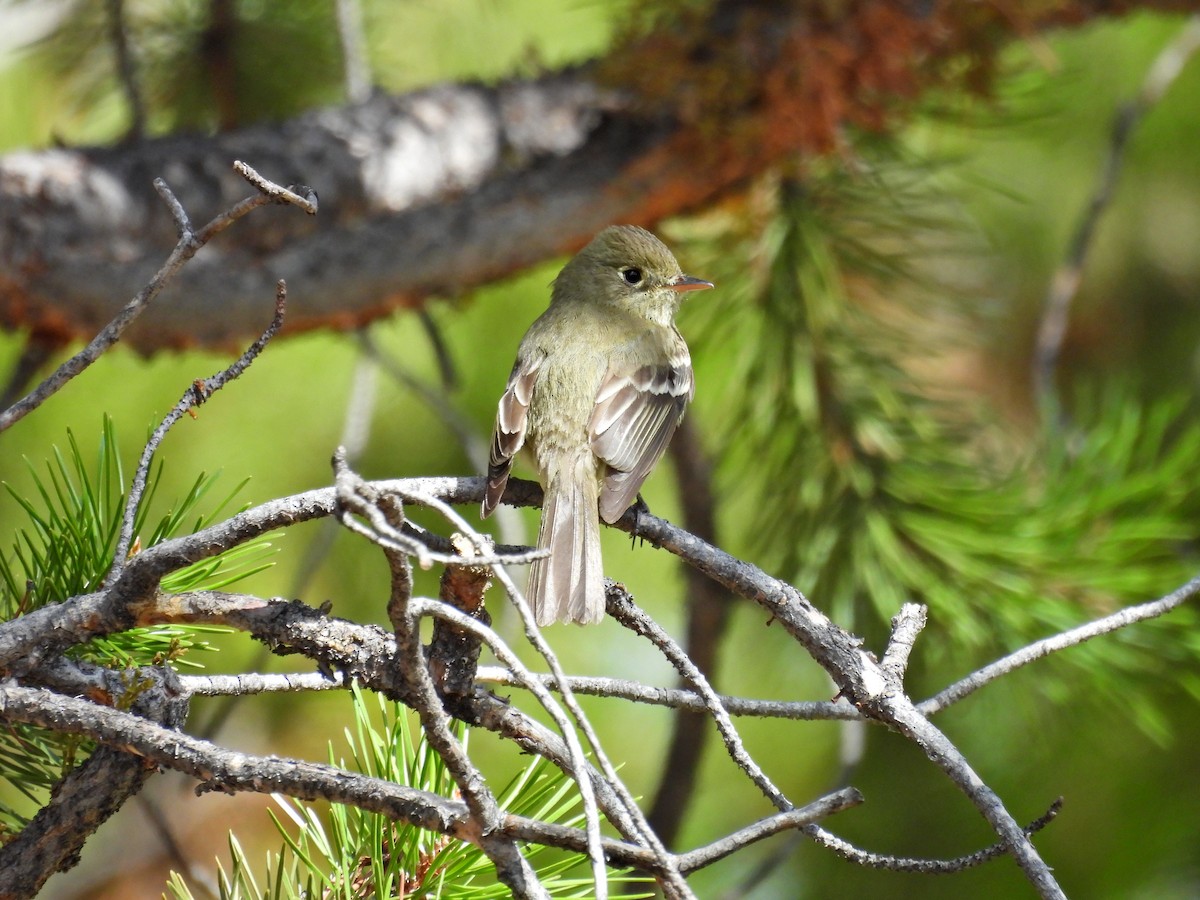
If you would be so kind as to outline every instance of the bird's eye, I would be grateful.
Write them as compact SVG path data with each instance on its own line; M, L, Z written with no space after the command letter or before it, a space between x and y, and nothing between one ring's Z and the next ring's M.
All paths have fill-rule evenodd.
M621 274L623 278L628 284L633 285L639 284L643 280L643 275L641 270L635 267L631 267L622 270Z

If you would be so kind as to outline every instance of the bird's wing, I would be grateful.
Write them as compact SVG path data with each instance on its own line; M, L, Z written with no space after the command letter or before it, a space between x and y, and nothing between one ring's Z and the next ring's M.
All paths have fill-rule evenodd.
M527 433L528 409L539 371L545 358L544 354L534 354L527 358L518 357L509 378L505 391L499 400L490 453L486 491L481 506L481 515L486 518L498 506L507 482L514 457L524 444Z
M591 450L609 466L600 495L599 512L604 521L613 523L626 511L636 497L641 486L664 452L694 393L694 381L690 361L685 357L673 364L647 365L630 372L610 370L601 385L589 424Z

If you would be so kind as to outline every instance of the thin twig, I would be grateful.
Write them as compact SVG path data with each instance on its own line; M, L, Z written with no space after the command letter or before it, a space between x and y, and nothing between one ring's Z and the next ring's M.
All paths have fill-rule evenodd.
M814 820L857 806L863 802L862 794L854 788L843 788L804 806L772 815L705 846L680 855L679 866L682 871L690 872L716 862L753 843L784 831L800 829L805 831L814 824Z
M345 99L352 104L363 102L370 96L371 86L370 74L367 56L362 11L359 0L335 0L335 8L338 31L342 53Z
M61 732L87 735L100 742L122 747L169 770L179 771L199 779L197 793L213 790L271 792L303 800L323 800L345 804L472 843L479 837L470 824L467 804L393 782L320 764L273 756L262 757L240 753L165 727L126 711L40 689L0 683L0 713L8 720L40 725ZM789 813L774 815L729 836L742 845L785 829L800 827L861 802L856 791L842 790ZM582 830L506 813L499 833L520 840L581 852L587 850L587 837ZM635 866L655 873L660 862L654 852L624 842L602 838L602 854L615 866ZM672 859L674 865L689 872L718 860L726 839Z
M331 766L278 757L257 757L227 749L156 724L128 712L40 689L2 683L0 687L0 713L8 720L35 724L63 733L85 734L103 743L125 747L165 767L190 774L202 782L198 790L277 792L300 799L340 802L470 842L473 836L467 825L469 814L465 804L424 791L365 775L346 778L346 772Z
M773 783L746 751L728 713L702 673L666 632L637 606L627 592L620 586L610 583L606 589L607 612L625 627L649 640L687 683L691 684L704 701L705 709L714 721L732 760L780 811L787 812L793 809L793 805Z
M844 788L787 813L776 813L707 845L672 857L673 863L680 871L688 874L710 865L756 842L788 830L800 829L837 812L854 807L862 802L862 795L856 789ZM505 831L517 838L582 852L587 850L582 831L549 823L537 823L534 829L526 831L524 826L511 821L513 816ZM611 865L625 865L658 874L660 861L655 854L645 848L604 838L604 852Z
M326 674L321 672L303 673L277 673L267 674L249 673L234 675L180 675L179 680L182 690L189 695L214 696L245 696L269 693L319 691L345 688L347 681L341 671Z
M526 638L545 661L557 679L563 703L588 741L596 760L609 783L627 810L629 818L641 839L661 857L663 888L668 897L688 897L693 896L682 876L674 866L673 859L646 820L635 800L616 773L595 732L570 690L561 664L541 634L528 603L501 565L492 567L496 577L517 609L525 629ZM473 540L480 555L485 552L489 541L473 528L455 511L438 497L424 494L407 494L406 498L437 510L454 526ZM572 729L567 725L562 736L570 745L577 740ZM582 796L592 789L586 778L579 781ZM599 865L593 857L593 866Z
M152 182L156 192L168 209L176 226L177 238L181 240L193 238L194 234L190 219L183 205L162 178L157 178Z
M391 571L391 588L387 608L396 643L398 672L404 684L405 702L416 710L421 723L424 739L443 762L466 803L479 836L476 843L493 864L498 878L520 900L549 900L549 896L513 838L499 833L503 814L495 795L450 726L450 720L431 676L420 633L420 613L414 609L412 594L412 574L408 550L382 547ZM350 493L373 500L386 525L395 533L403 527L405 516L401 499L394 492L376 497L348 467L343 449L339 448L333 460L340 496ZM596 886L601 897L605 895L602 882Z
M405 522L403 526L393 526L379 507L379 498L389 491L379 491L346 468L338 482L338 521L346 528L383 548L415 556L421 569L428 569L435 563L454 565L462 563L462 557L455 552L433 550L413 523ZM532 548L525 551L500 554L482 552L471 560L473 565L522 565L545 556L548 551ZM345 454L343 448L339 448L334 457L344 462ZM352 515L358 515L367 520L367 526L357 522ZM408 499L401 491L400 496Z
M422 305L417 312L418 319L434 353L442 389L448 394L458 390L460 383L458 371L448 345L437 322L433 317L427 305Z
M1135 606L1125 608L1102 618L1028 645L988 665L940 691L934 696L918 704L918 708L925 716L932 716L964 698L985 685L1021 667L1051 654L1136 623L1162 616L1200 594L1200 576L1161 598Z
M827 671L842 695L868 716L907 737L962 791L1003 840L1032 885L1044 899L1065 897L1050 869L995 792L976 773L958 748L917 710L893 675L861 647L861 640L835 624L794 587L693 536L650 515L628 513L616 524L653 544L670 549L732 591L757 603Z
M709 738L706 716L681 713L673 717L670 738L648 819L667 845L673 843L683 823L687 808L698 781L704 750ZM711 462L707 454L694 416L688 416L681 423L667 450L672 460L683 528L715 546L720 546ZM720 660L719 652L734 605L732 596L719 585L691 567L684 565L686 631L683 643L688 657L710 681L716 681Z
M921 604L905 603L892 620L892 630L889 642L881 660L881 667L893 673L897 680L902 682L908 665L908 661L916 640L927 621L927 608Z
M268 600L255 596L218 591L195 591L182 594L156 594L150 602L113 610L106 594L96 593L36 610L0 627L0 669L23 672L35 667L41 681L54 663L37 660L65 650L86 635L106 634L132 627L177 623L220 625L242 631L279 653L296 653L314 661L324 671L337 672L395 700L402 700L405 691L396 662L395 636L374 625L363 625L331 617L298 601ZM582 752L573 752L562 737L512 705L483 691L467 698L448 697L456 718L500 735L527 753L544 757L566 772L578 771ZM592 769L584 757L582 766L589 774L598 805L626 840L637 840L636 830L622 801L600 773ZM68 689L76 693L79 674L71 669ZM148 559L140 555L130 567L145 565ZM657 871L657 864L645 866L641 857L637 865ZM587 842L583 839L576 847L587 853ZM61 691L55 682L47 685Z
M949 859L927 859L895 856L862 850L813 823L800 830L819 844L833 851L845 859L863 867L901 872L928 874L951 874L963 871L999 857L1008 852L1008 848L1001 842L970 854ZM1054 801L1046 813L1024 828L1026 835L1031 835L1044 828L1056 817L1064 802L1061 797Z
M478 691L469 696L448 695L443 699L455 717L475 727L491 731L502 738L511 741L524 753L544 757L570 778L578 769L575 756L566 739L557 731L539 722L505 700L484 691ZM601 772L585 760L584 765L596 797L596 806L629 844L638 844L640 839L623 801ZM590 853L586 831L580 831L583 838L575 849L582 853ZM658 863L644 867L639 863L639 867L657 871Z
M703 698L694 690L657 687L627 680L602 677L568 676L568 684L574 693L615 699L685 710L704 715L708 710ZM864 717L848 703L825 701L787 701L761 700L717 694L720 703L731 715L811 721L837 720L860 721ZM517 687L522 686L520 680L504 667L482 666L477 671L477 682ZM553 675L536 676L548 687L558 687Z
M377 366L364 354L358 359L347 398L341 437L339 445L345 447L348 461L353 464L359 457L369 441L372 418L377 392ZM330 519L324 521L304 552L290 584L287 595L296 597L303 596L309 584L326 560L340 529L337 520ZM195 729L198 736L211 738L218 733L235 710L243 694L240 690L222 693L222 699L212 705L211 714ZM259 645L254 655L246 664L248 669L257 670L266 664L271 652L266 646Z
M171 211L179 236L177 243L162 266L132 300L80 351L62 364L35 389L0 414L0 432L4 431L38 407L89 366L120 339L122 335L188 260L213 237L253 210L272 201L291 203L314 215L316 211L315 193L306 198L268 181L248 166L240 162L235 164L235 169L259 189L260 193L238 203L219 215L198 231L193 231L183 207L161 178L155 179L154 187Z
M570 746L574 732L566 715L550 693L521 663L517 656L493 630L476 619L440 601L417 598L410 602L409 609L414 617L436 616L477 637L516 675L523 687L530 690L554 720ZM572 768L566 773L579 784L589 843L588 854L593 867L596 896L607 896L606 875L604 871L599 818L585 757L577 742L572 751Z
M363 355L357 362L346 404L346 408L339 445L345 447L347 459L352 463L358 459L369 441L372 418L377 391L377 367ZM310 583L328 557L340 528L337 519L329 519L324 521L304 552L289 586L288 595L295 597L304 596ZM198 736L210 738L218 733L236 709L243 694L237 690L221 694L221 700L213 704L211 714L195 729ZM245 666L249 669L256 670L265 666L271 654L267 647L260 644Z
M1039 896L1047 900L1066 900L1066 895L1025 831L1008 810L999 796L977 773L954 743L918 711L910 699L897 689L889 698L883 698L881 719L920 748L926 756L972 803L997 834L1008 853L1012 855Z
M334 488L326 487L280 498L261 504L192 534L173 538L142 551L129 562L150 582L175 569L236 547L277 529L332 516L338 507ZM93 593L43 607L0 625L0 668L8 668L38 648L54 653L86 640L117 624L103 615L107 594ZM991 666L1025 664L1098 635L1166 614L1200 592L1200 577L1157 600L1124 609L1056 636L1032 644ZM468 505L478 503L483 491L483 479L438 476L368 482L378 492L398 491L410 501L420 504L423 497L435 497ZM643 526L652 526L663 546L685 559L710 567L705 547L686 541L686 533L656 517L643 515ZM920 704L922 713L934 715L998 675L990 666ZM799 718L854 718L862 714L854 710L840 711L827 704L781 705L777 715ZM637 689L630 697L645 702L661 702L653 696L661 694L668 703L693 703L659 688ZM579 684L582 693L602 693L608 680L567 678L568 686ZM518 489L529 491L526 496L506 495L506 502L536 503L541 498L532 482L518 482ZM188 620L172 618L170 603L145 609L162 622ZM748 577L759 570L735 559L731 570ZM739 703L755 704L765 702L725 699L728 709L742 713ZM501 682L503 673L483 668L482 677ZM745 707L745 714L767 714L769 709ZM187 596L236 596L214 592L198 592ZM259 598L247 597L245 601L259 607L268 605ZM548 683L558 684L558 675L544 676ZM751 594L757 593L749 583L741 588ZM184 604L178 614L189 615ZM138 624L150 624L149 617Z
M600 827L594 792L588 772L585 756L568 718L544 690L540 699L559 727L571 753L573 774L579 789L589 840L589 858L593 872L594 889L599 897L607 897L607 875L600 849ZM490 552L490 541L476 531L451 508L434 497L401 494L405 499L434 508L473 542L476 552L471 558L471 565L483 565L483 558ZM529 625L533 623L532 614L523 598L519 595L501 566L497 564L492 566L502 584L507 588L511 587L515 601L530 614ZM517 658L500 643L489 648L512 668ZM454 610L458 618L471 622L474 626L467 626L455 620L456 625L478 635L484 627L481 623ZM552 669L558 664L550 654ZM437 605L446 609L453 609L444 604ZM530 689L538 692L530 681ZM550 706L545 706L547 700L551 701Z
M1112 200L1121 171L1130 137L1145 115L1158 103L1191 58L1200 48L1200 15L1193 14L1173 40L1164 47L1152 64L1137 95L1118 110L1111 127L1107 159L1100 173L1092 195L1069 243L1065 258L1053 276L1044 304L1033 363L1033 378L1035 396L1047 424L1053 425L1061 415L1061 406L1053 380L1068 322L1070 306L1081 283L1088 254L1100 219Z
M278 203L294 205L311 215L316 215L318 211L319 199L314 189L307 185L296 184L283 187L265 178L249 165L241 161L235 161L232 168L257 189L261 195Z
M133 139L143 138L146 133L146 116L143 98L139 86L125 18L124 0L106 0L109 34L117 59L118 76L130 111L131 121L128 138Z
M440 385L433 385L411 372L381 346L369 330L360 330L357 335L360 346L380 368L407 390L440 420L457 442L473 469L481 472L486 470L489 451L488 439L467 416L463 415L451 394L458 384L452 359L438 328L426 309L421 308L419 317L438 363ZM495 512L495 526L503 540L512 543L525 540L524 523L517 511L508 506L502 506ZM429 535L421 539L430 550L436 549L441 536ZM500 551L500 555L512 557L515 551L510 549Z
M281 279L277 284L274 315L264 332L230 366L206 379L198 379L190 385L174 408L165 416L146 443L129 489L112 565L105 581L106 587L113 584L124 566L132 545L135 523L141 503L155 452L170 429L178 420L195 407L201 405L227 384L239 377L261 352L281 327L286 310L286 283Z
M388 613L394 629L401 672L405 680L409 704L417 711L425 741L442 760L466 803L479 836L476 842L495 866L498 879L509 887L514 897L532 900L549 900L549 896L513 839L498 833L504 817L496 797L454 733L431 676L421 641L420 626L421 613L417 602L411 598L411 569L404 551L384 549L392 569L392 595L388 604ZM403 512L396 499L388 509L394 527L399 527ZM603 883L599 883L596 892L604 898Z
M180 236L178 242L161 268L133 299L80 351L62 364L35 389L0 414L0 431L5 430L31 412L83 371L119 340L122 334L143 311L181 267L202 246L188 227ZM180 208L162 179L156 179L154 185L160 196L170 196L173 202L168 204L174 216ZM177 227L183 228L177 215Z

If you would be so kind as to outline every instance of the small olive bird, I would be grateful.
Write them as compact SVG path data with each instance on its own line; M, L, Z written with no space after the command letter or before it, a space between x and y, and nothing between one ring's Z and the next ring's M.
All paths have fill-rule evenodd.
M532 562L527 592L539 626L564 621L586 624L599 622L606 611L597 516L614 524L636 499L641 486L663 454L695 391L688 347L673 323L684 293L713 287L712 283L683 274L670 250L652 233L635 226L613 226L602 231L566 265L554 281L550 306L531 326L522 341L496 416L482 516L487 517L501 501L515 454L527 445L545 493L537 547L549 549L549 556Z

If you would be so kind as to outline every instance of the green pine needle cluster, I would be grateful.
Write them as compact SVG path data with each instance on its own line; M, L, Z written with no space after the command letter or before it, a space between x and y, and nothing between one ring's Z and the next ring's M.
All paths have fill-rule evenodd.
M5 843L20 832L30 820L23 808L37 809L45 804L53 787L66 775L79 759L86 756L92 748L91 743L74 735L62 735L20 723L8 723L0 734L0 784L7 787L0 795L0 844ZM9 796L13 790L18 796Z
M690 312L699 322L695 351L703 391L719 392L717 420L730 422L720 449L723 508L738 550L799 587L834 618L882 648L890 618L905 601L925 602L931 609L931 633L943 636L923 643L925 663L987 658L1177 587L1195 574L1200 536L1200 426L1179 398L1146 400L1119 382L1075 391L1072 428L1046 428L1018 443L978 393L933 388L919 373L963 335L947 334L947 344L922 350L920 342L956 316L969 327L982 327L919 276L924 231L944 229L908 197L891 204L879 198L896 180L837 172L774 185L767 226L715 239L721 250L694 249L720 287L710 309ZM1192 609L1076 650L1049 668L1043 689L1055 693L1063 666L1085 670L1098 695L1121 697L1146 731L1160 738L1166 733L1145 693L1130 689L1175 664L1194 671L1200 656ZM743 269L722 271L722 259L738 260Z
M349 806L329 805L323 813L313 804L277 797L285 818L272 817L284 843L277 853L269 853L265 866L255 866L231 833L229 866L221 868L218 879L221 900L321 897L361 900L369 898L411 897L481 900L510 897L509 889L496 881L491 861L475 846ZM353 686L354 728L345 730L351 759L341 758L330 744L330 763L348 770L446 796L455 795L455 784L445 766L410 723L411 711ZM562 825L581 826L582 820L574 784L540 757L525 767L497 797L508 812ZM551 896L567 898L592 896L593 887L581 857L530 844L523 852ZM615 898L649 897L646 878L620 873L609 884ZM174 900L194 900L185 877L173 872L168 886ZM466 726L456 725L459 739L467 742Z
M33 481L33 496L24 496L5 483L10 498L23 512L25 521L9 533L10 549L0 554L0 620L6 621L52 603L98 590L111 566L125 505L127 482L113 422L105 416L95 456L87 453L69 430L66 450L55 446L43 472L28 462ZM15 725L0 732L0 778L30 801L43 802L50 788L90 750L91 744L71 736L50 734L34 727ZM204 635L225 631L216 627L161 625L97 638L73 650L70 655L102 666L121 669L165 663L196 666L187 652L208 648ZM244 482L214 503L210 496L218 476L200 474L187 492L156 517L151 512L163 469L159 464L149 481L136 517L134 532L143 548L208 525L229 508ZM172 574L163 581L163 589L172 592L223 587L268 567L272 544L260 539ZM25 816L0 792L0 840L24 827Z

